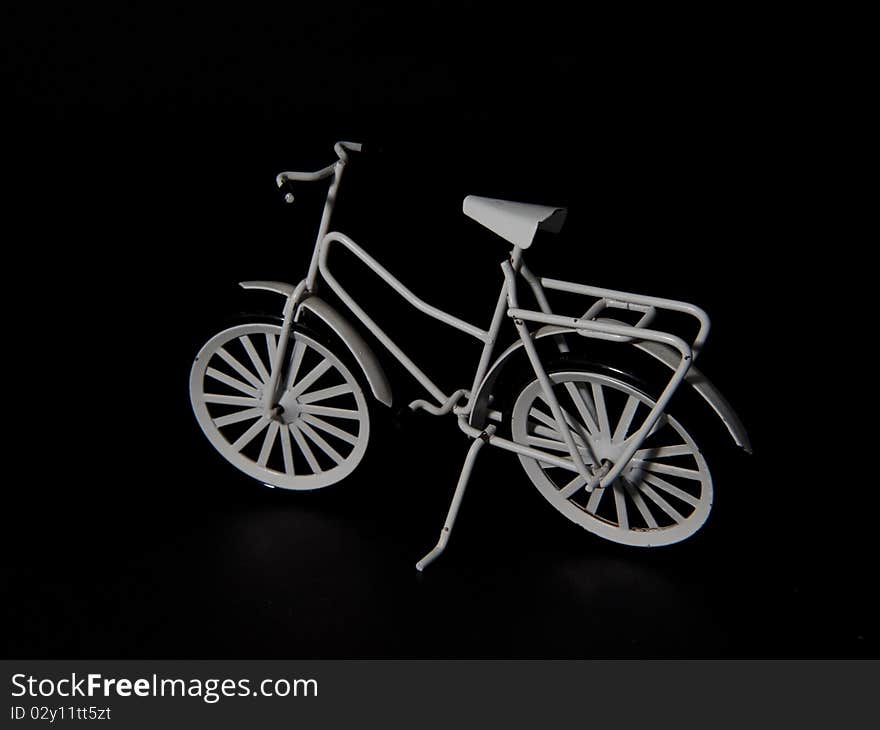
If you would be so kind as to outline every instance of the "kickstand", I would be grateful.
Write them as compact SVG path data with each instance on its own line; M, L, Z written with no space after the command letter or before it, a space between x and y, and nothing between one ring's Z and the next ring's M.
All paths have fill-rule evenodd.
M417 570L422 571L444 551L457 515L477 454L495 430L495 426L489 425L482 435L475 439L468 450L448 512L445 523L436 546L416 564Z

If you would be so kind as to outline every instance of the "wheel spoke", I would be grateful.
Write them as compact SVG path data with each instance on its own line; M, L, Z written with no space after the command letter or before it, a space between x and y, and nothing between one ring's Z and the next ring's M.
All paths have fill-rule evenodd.
M553 506L572 521L601 536L622 544L648 546L671 544L687 538L703 524L712 507L712 482L706 463L691 435L676 420L657 409L652 397L634 385L608 374L572 364L571 368L549 371L561 409L550 409L540 379L531 379L515 398L510 424L513 441L536 450L532 456L520 455L519 460L530 480ZM614 465L629 446L634 451L622 474L589 491L590 477L571 471L567 475L543 459L559 461L567 450L564 437L567 428L571 430L576 448L591 471L601 462ZM558 424L552 413L559 415ZM646 429L649 418L653 423Z
M331 367L332 363L329 359L324 359L297 383L291 388L290 393L293 396L297 396L302 393L327 371Z
M668 423L666 414L661 414L658 419L644 438L643 442L663 428ZM630 442L636 438L640 430L644 424L644 422L638 426L633 433L628 436L622 443L623 446L627 446Z
M317 401L324 400L350 393L353 393L353 389L346 383L344 384L330 387L300 395L298 399L300 403L311 403Z
M645 502L640 492L629 482L624 480L625 487L640 513L649 528L654 529L658 529L658 523Z
M690 455L694 453L692 447L687 444L680 444L671 446L644 448L636 451L633 458L641 461L653 459L657 458Z
M595 514L605 490L601 485L597 485L591 494L586 507L587 511Z
M590 463L594 463L598 460L593 450L592 444L588 441L588 434L584 426L578 424L565 409L561 409L564 417L570 427L570 432L579 451L585 452L580 455ZM548 425L547 426L533 425L534 434L546 436L554 442L559 442L560 446L547 446L555 449L568 451L568 447L562 442L555 419L545 414L533 407L530 411L530 415Z
M641 492L650 499L662 510L677 524L685 520L685 518L653 489L645 483L640 486Z
M526 443L531 446L569 453L568 445L560 441L548 439L527 435L526 438Z
M253 440L262 430L266 428L269 423L266 419L261 418L239 437L232 445L233 450L239 452Z
M258 374L262 379L263 383L267 383L270 379L270 376L248 335L242 335L240 339L248 355Z
M279 430L279 423L276 421L272 421L266 433L260 453L257 462L261 466L266 466L273 446L274 446L276 436Z
M277 352L277 341L275 335L270 332L266 332L265 337L268 354L268 361L271 367L273 366Z
M293 349L290 367L287 376L287 389L296 382L296 378L298 374L307 346L299 340L296 340Z
M205 393L202 399L207 403L226 405L236 405L253 407L259 405L259 400L253 397L233 396L209 393Z
M340 462L344 461L344 457L341 455L322 437L307 423L301 422L296 426L338 465Z
M224 416L213 419L214 425L220 428L243 421L259 417L262 415L263 411L261 408L247 408Z
M628 431L640 402L639 399L630 394L627 401L612 437L612 442L618 442L624 440Z
M258 397L259 393L255 388L226 374L209 366L206 371L206 375L225 384L230 387L248 395L254 397Z
M320 466L311 449L300 431L296 422L289 424L290 430L300 450L304 455L309 466L315 475L323 471Z
M588 429L575 418L564 408L560 406L560 409L573 437L580 438L581 443L587 442L590 435ZM558 425L555 419L552 415L547 415L536 408L532 408L530 415L534 416L536 420L543 422L549 427L554 429L558 435ZM538 396L546 405L546 400L542 393Z
M658 419L645 437L646 439L657 432L667 424L667 416L662 413ZM636 437L641 426L641 424L635 432L625 439L624 444L626 444Z
M531 428L534 435L548 438L555 441L562 443L560 435L557 429L546 426L532 424ZM580 448L584 448L585 444L579 432L573 432L572 435L575 442Z
M290 432L286 426L280 429L280 436L285 472L290 475L295 475L295 471L291 447Z
M598 425L600 433L607 434L611 433L604 394L602 385L595 382L591 384L597 416Z
M310 413L301 413L300 420L324 431L352 445L356 444L358 440L358 436L345 431L337 427Z
M578 419L573 416L569 411L564 408L560 409L573 434L579 435L584 442L589 444L590 433L587 427Z
M700 500L687 492L679 488L652 474L644 473L644 481L639 487L643 492L650 488L644 482L647 482L695 508L699 505Z
M619 529L629 530L629 525L624 493L624 489L621 483L621 479L616 479L612 486L614 494Z
M637 459L633 459L631 463L638 468L649 471L698 481L702 481L702 475L700 471L661 463Z
M298 330L282 342L282 328L268 321L234 326L219 332L204 344L189 371L189 396L197 422L212 444L227 460L254 479L277 488L297 490L321 489L346 477L364 457L370 431L370 415L361 386L336 354ZM266 402L268 381L278 377L278 402ZM270 418L268 405L278 405Z
M578 475L561 488L559 494L561 498L565 499L569 498L586 485L586 481L582 476Z
M529 416L545 424L558 435L558 425L553 417L544 413L536 407L532 407L529 413Z
M259 389L263 384L257 377L238 360L222 347L218 347L216 353L240 375L252 385Z
M358 410L353 410L309 404L306 404L299 407L301 412L317 415L329 416L346 419L361 420L362 416Z
M588 432L593 435L597 434L599 430L595 418L595 410L589 396L583 384L566 381L565 388L576 408Z

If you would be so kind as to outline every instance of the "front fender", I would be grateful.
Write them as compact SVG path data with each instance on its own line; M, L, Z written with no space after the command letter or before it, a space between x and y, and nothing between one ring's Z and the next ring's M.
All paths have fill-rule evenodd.
M308 311L325 323L346 345L361 368L375 398L389 408L392 404L392 393L389 381L375 353L363 337L347 319L329 304L318 296L313 295L300 302L300 308Z
M740 418L720 392L702 372L692 365L684 379L710 406L724 424L736 444L748 453L752 452L750 441ZM524 344L518 340L505 350L493 363L474 395L474 406L471 412L470 425L480 428L486 419L489 407L489 397L500 373L511 358ZM630 344L647 353L674 371L680 360L680 355L669 346L660 343L646 342L631 342ZM574 329L546 326L535 332L533 336L535 340L566 333L577 333ZM603 318L596 320L612 324L626 324L613 319Z
M310 295L299 304L300 310L307 310L327 325L345 344L360 367L375 398L389 408L392 404L392 393L389 381L375 353L363 337L347 319L329 304L318 296ZM246 289L258 289L271 291L289 298L295 292L295 287L285 282L267 281L246 281L239 284Z

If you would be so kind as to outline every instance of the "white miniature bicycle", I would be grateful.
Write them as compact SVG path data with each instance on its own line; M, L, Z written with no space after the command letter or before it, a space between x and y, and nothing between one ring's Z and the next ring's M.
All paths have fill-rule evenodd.
M328 229L349 151L360 151L360 145L341 141L334 146L338 161L314 173L284 172L277 176L278 187L289 189L291 181L331 180L307 276L296 285L273 281L244 281L241 287L276 292L286 298L281 325L265 322L236 325L215 335L201 348L190 373L191 402L199 425L214 447L234 466L267 486L304 491L328 486L351 474L363 457L371 435L367 393L385 406L392 406L392 389L375 353L351 322L317 295L319 276L357 318L424 388L433 401L415 400L408 408L436 415L455 414L459 428L472 439L438 544L416 566L420 571L445 549L478 451L486 443L517 454L528 477L555 509L585 529L613 541L634 546L662 546L686 539L703 525L712 507L713 489L709 468L694 438L665 408L681 383L687 381L714 409L739 447L751 451L744 427L725 399L693 365L709 331L709 316L695 305L534 276L524 263L523 251L531 246L538 229L559 232L566 215L565 209L471 196L464 199L463 212L514 246L503 263L500 293L488 330L475 326L422 301L348 236ZM327 256L337 244L347 249L417 310L477 339L483 345L471 386L446 395L386 334L331 274ZM664 365L672 375L655 396L618 371L599 365L584 365L568 356L575 336L636 347ZM504 412L494 408L498 376L515 360L528 363L532 374ZM692 342L648 326L662 309L696 318L699 330ZM565 316L552 312L547 296L548 289L589 297L591 304L582 316ZM335 333L336 352L302 325L303 313L310 313ZM492 359L500 330L506 320L515 326L519 339ZM527 283L538 309L519 307L518 276ZM630 310L639 319L633 324L603 316L609 310ZM561 357L559 365L544 367L548 348ZM357 378L340 357L341 353L360 370Z

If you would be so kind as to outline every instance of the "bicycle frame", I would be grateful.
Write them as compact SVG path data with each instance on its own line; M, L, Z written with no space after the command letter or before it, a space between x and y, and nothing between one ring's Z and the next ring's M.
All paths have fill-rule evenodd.
M709 329L709 319L703 311L692 305L672 300L632 295L621 292L550 279L538 279L525 267L522 249L514 246L509 258L502 263L503 278L489 329L479 327L425 302L347 235L329 229L343 170L347 162L343 147L337 146L337 152L343 151L338 162L316 173L282 173L284 179L317 180L332 176L307 276L290 294L285 311L284 334L288 335L292 321L298 320L301 302L317 292L319 276L355 316L436 401L437 406L423 400L414 401L410 406L437 415L453 412L458 416L460 428L472 437L482 436L483 432L466 423L474 405L473 395L478 392L490 367L501 327L506 317L512 320L569 452L569 459L493 435L486 440L493 445L577 473L588 482L587 490L610 484L626 466L660 419L665 407L684 378ZM526 321L566 328L588 337L624 342L637 338L670 346L680 354L680 361L669 382L641 427L628 440L628 446L619 462L591 472L585 465L542 364ZM344 288L330 270L329 253L335 244L341 245L377 275L409 304L427 316L477 339L483 345L470 388L457 390L449 396L423 371ZM700 321L700 331L692 347L677 336L646 328L658 308L690 313ZM601 298L582 317L574 318L554 314L547 300L546 289L557 289ZM592 318L608 306L642 310L644 316L636 326L600 323ZM521 274L532 289L541 311L526 310L518 306L516 274ZM277 383L284 360L284 348L279 346L272 380ZM490 418L500 421L500 414L492 412ZM562 352L568 349L564 341L558 345Z
M347 150L360 151L360 145L342 142L335 146L339 161L314 173L284 172L276 178L280 188L289 180L308 181L331 179L307 275L295 286L274 282L242 282L243 287L271 289L286 296L282 329L273 362L269 387L276 394L282 377L290 332L306 308L311 297L318 303L319 282L325 283L358 320L415 379L436 403L420 399L408 404L412 410L424 410L433 415L456 414L459 428L474 440L464 465L438 545L416 567L423 568L443 551L477 453L484 443L578 474L587 492L612 485L662 419L669 401L688 374L711 329L708 315L697 306L674 300L644 296L554 279L536 277L523 261L523 247L514 245L508 258L501 263L501 285L490 324L486 330L425 302L347 235L329 228L343 172L348 161ZM536 348L536 340L551 333L560 353L570 351L565 334L635 345L656 356L674 372L639 427L623 441L624 449L613 464L594 457L586 464ZM375 321L333 275L329 263L329 252L339 246L346 249L416 310L483 343L470 388L461 388L448 396ZM490 395L498 364L521 346L540 384L568 458L496 435L494 426L475 427L473 415L477 401ZM700 329L690 344L676 335L647 327L660 309L695 317ZM574 317L554 313L547 298L547 290L572 293L595 299L582 316ZM748 450L747 438L721 397L701 392L724 420L735 439ZM603 416L582 389L570 384L572 398L585 422ZM520 340L492 361L504 319L511 319ZM610 308L640 312L641 318L633 325L598 316ZM538 305L537 311L519 307L518 277L526 281ZM500 412L487 410L487 420L502 421ZM534 332L528 330L528 322L542 326ZM270 412L275 398L269 398L265 409ZM350 339L356 332L349 327Z

